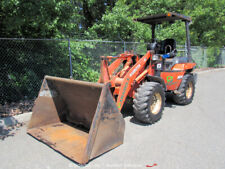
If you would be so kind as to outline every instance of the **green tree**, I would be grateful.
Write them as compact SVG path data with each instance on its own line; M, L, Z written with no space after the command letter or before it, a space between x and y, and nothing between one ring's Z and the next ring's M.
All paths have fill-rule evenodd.
M181 0L150 0L136 0L138 1L130 0L118 0L112 10L107 10L105 14L103 15L101 20L96 21L94 25L89 29L89 33L96 36L105 37L110 40L120 40L119 36L125 40L150 41L151 30L150 30L148 25L146 26L133 22L134 18L161 13L174 12L180 13L191 17L193 21L190 27L191 36L191 40L193 45L217 46L223 46L225 43L225 39L223 35L225 34L225 10L225 1L217 0L209 0L203 1L195 0L191 1ZM158 39L163 39L167 37L173 37L177 40L179 44L185 44L185 32L184 23L178 22L172 25L166 24L161 25L157 27L157 35Z
M85 30L93 25L96 21L101 20L102 16L108 8L110 10L114 7L116 0L74 0L73 3L73 4L75 8L79 7L78 13L81 15L82 15L83 18L80 23L80 29L81 27L84 31Z
M60 38L63 37L68 36L74 31L78 30L79 24L74 24L72 19L77 16L79 20L79 15L74 14L77 8L73 8L70 1L56 0L37 1L33 0L32 1L20 0L1 0L0 3L0 37L7 37L7 38L11 37L16 38L16 37L31 38L49 38L56 37Z
M196 45L217 46L223 46L225 43L225 37L224 39L225 31L225 1L223 0L206 0L202 1L194 0L190 2L189 9L188 13L192 16L193 22L192 27L191 25L192 31L192 39L195 39L195 43Z
M89 33L93 36L98 37L102 37L105 39L116 41L116 40L120 41L123 40L127 41L136 40L140 40L149 39L150 37L150 29L148 25L141 24L133 21L133 13L129 6L124 3L125 2L119 1L118 1L115 6L112 10L107 10L106 14L104 14L101 20L96 22L89 30ZM147 29L148 31L145 30Z

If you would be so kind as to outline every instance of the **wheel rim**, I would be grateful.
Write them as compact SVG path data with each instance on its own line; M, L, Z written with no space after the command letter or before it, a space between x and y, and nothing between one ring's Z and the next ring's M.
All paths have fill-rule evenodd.
M162 102L162 98L160 94L160 92L159 94L158 92L153 95L153 100L150 106L150 107L152 114L158 114L161 108Z
M189 82L186 90L186 98L189 99L192 97L193 91L193 83L191 82Z

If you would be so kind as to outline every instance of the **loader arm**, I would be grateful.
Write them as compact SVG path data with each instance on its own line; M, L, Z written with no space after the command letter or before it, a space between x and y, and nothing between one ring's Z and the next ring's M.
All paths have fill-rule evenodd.
M119 90L119 93L117 99L117 105L119 109L120 110L121 110L128 94L132 88L132 87L135 83L135 80L138 75L142 73L141 70L144 70L144 68L148 60L152 55L150 52L151 51L148 51L145 56L142 57L127 73L123 79L123 81Z
M101 56L101 72L100 77L98 81L98 83L107 83L111 78L112 80L112 77L115 72L123 61L127 59L128 57L132 57L133 55L134 54L129 54L123 53L125 54L120 54L120 56L110 56L104 57L106 56ZM108 60L112 60L110 59L117 59L109 65L108 64Z

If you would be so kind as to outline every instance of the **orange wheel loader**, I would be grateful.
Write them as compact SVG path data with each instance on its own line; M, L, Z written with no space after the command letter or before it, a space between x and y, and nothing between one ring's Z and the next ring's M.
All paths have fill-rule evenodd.
M48 145L65 156L81 164L85 164L90 160L118 146L123 143L125 124L124 120L120 111L124 104L125 100L129 98L133 99L133 110L136 119L144 123L153 124L161 118L165 102L165 93L172 93L175 103L185 105L191 103L194 96L196 77L192 72L196 65L192 60L190 50L189 24L192 20L188 17L175 13L170 13L134 19L137 21L152 25L152 41L147 47L147 52L144 56L126 52L117 56L101 56L101 73L98 83L94 83L48 76L45 76L37 99L33 108L33 113L27 131L32 136ZM176 41L173 39L166 39L157 43L155 36L155 26L164 22L172 23L177 20L185 21L186 31L187 57L176 57Z

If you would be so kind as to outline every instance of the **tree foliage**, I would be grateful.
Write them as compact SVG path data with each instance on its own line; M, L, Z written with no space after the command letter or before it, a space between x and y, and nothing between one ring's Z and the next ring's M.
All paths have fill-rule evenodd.
M141 41L149 41L151 38L151 31L148 25L141 24L133 21L134 18L161 13L172 12L176 12L191 16L193 21L191 27L191 36L192 44L196 45L215 46L223 46L225 43L224 37L225 31L225 0L194 0L190 1L184 0L115 0L73 0L69 1L57 0L35 1L17 0L0 0L0 37L12 37L35 38L61 38L65 37L78 38L99 38L111 40L124 40L128 41L132 40ZM175 37L179 43L184 43L184 24L180 22L170 25L162 25L157 27L157 35L159 39L163 39L165 37Z
M11 37L16 38L20 37L27 38L43 38L62 37L69 34L78 26L73 24L71 18L71 14L75 11L71 5L69 1L57 0L51 0L39 1L31 0L33 1L19 0L1 0L0 3L0 37Z
M122 35L122 38L126 40L133 39L139 41L141 40L148 41L150 40L151 30L146 26L133 22L133 18L134 18L161 13L174 12L180 13L191 17L193 21L191 25L191 40L193 45L218 46L222 46L225 44L225 40L224 36L220 36L225 34L225 7L225 1L217 0L209 0L203 1L195 0L191 1L181 0L151 0L153 1L145 0L140 0L136 1L132 0L123 0L117 2L114 8L110 11L108 10L106 14L104 14L101 21L96 22L94 26L89 30L95 32L99 35L105 35L108 39L119 40L118 34ZM158 39L163 39L167 37L174 37L182 45L185 41L185 32L184 23L180 22L176 22L175 24L171 25L167 24L161 25L157 27L157 33Z
M115 41L132 41L147 42L151 41L151 29L149 25L133 21L136 18L160 13L175 12L179 13L192 17L192 23L190 29L191 41L192 45L211 46L207 52L208 62L212 67L219 56L219 47L225 46L225 0L132 0L72 0L68 1L60 0L50 0L38 1L32 0L28 1L24 0L0 0L0 38L60 38L83 39L105 39ZM25 95L35 95L37 92L33 85L41 82L45 74L58 75L64 77L68 77L69 72L68 49L67 42L60 43L41 41L37 43L32 42L26 44L21 41L3 41L0 44L0 63L2 64L0 68L0 95L4 99L4 92L9 92L8 101L15 100ZM76 42L71 43L73 66L73 74L75 79L81 79L95 82L98 77L98 71L95 69L100 65L93 63L92 53L97 51L98 45L94 43ZM180 21L173 24L164 24L156 26L156 36L158 40L172 37L180 44L185 44L185 30L184 23ZM23 50L15 48L22 45ZM26 65L33 65L28 70ZM13 96L18 96L18 98L13 98ZM36 72L37 68L39 73ZM8 61L13 60L14 62Z

